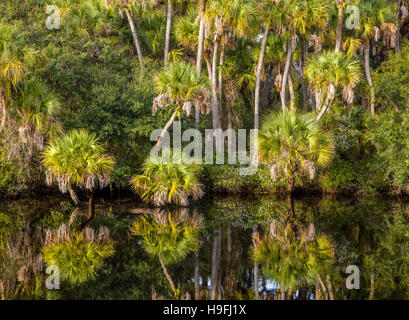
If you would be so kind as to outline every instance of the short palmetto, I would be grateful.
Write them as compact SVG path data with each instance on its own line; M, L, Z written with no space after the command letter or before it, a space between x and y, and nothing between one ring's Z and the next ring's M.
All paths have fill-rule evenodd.
M134 175L131 180L131 185L134 191L141 196L144 201L149 202L157 206L162 206L166 204L174 204L182 206L189 206L189 198L196 200L200 199L204 194L203 187L199 179L199 174L201 169L200 165L196 164L194 160L188 158L182 153L176 150L164 149L163 152L168 153L169 157L164 156L160 158L148 157L143 166L143 175Z
M83 129L79 130L74 130L59 138L50 142L46 147L43 153L43 163L47 169L46 174L46 180L47 184L57 183L61 192L66 193L68 190L73 198L74 202L79 202L72 190L73 185L93 191L98 187L103 188L109 184L110 180L110 174L113 170L114 162L113 158L105 154L105 147L99 140L94 133L90 133Z
M293 182L295 173L306 174L312 179L315 177L316 167L322 167L328 165L332 160L334 153L334 144L333 139L330 133L324 130L313 114L302 114L295 110L285 111L275 114L271 114L263 121L259 136L259 156L262 161L271 166L270 172L272 180L276 181L279 177L284 177Z

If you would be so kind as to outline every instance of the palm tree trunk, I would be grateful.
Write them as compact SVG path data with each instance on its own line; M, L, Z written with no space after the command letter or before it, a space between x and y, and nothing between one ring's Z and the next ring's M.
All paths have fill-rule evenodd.
M269 29L270 27L268 23L265 27L262 44L259 57L257 68L257 72L255 88L255 101L254 122L254 129L257 130L259 129L259 106L260 90L261 76L263 65L266 48L268 39Z
M177 115L177 114L176 110L172 115L171 117L163 129L157 141L156 146L159 146L161 143L166 133L169 129L175 120Z
M328 300L328 293L327 288L322 279L319 273L317 276L318 282L319 280L320 285L322 288L323 289L326 300Z
M315 300L321 300L321 295L320 284L318 278L318 276L316 282L315 296Z
M335 86L332 84L330 84L327 90L327 96L324 105L319 114L317 117L317 121L320 121L325 113L329 108L334 98L335 94Z
M288 50L286 62L284 70L282 83L281 94L282 109L284 110L287 108L286 103L286 89L289 72L292 55L293 52L296 46L296 42L297 40L295 34L288 45Z
M76 206L77 205L79 204L79 200L74 190L73 190L71 185L68 185L67 188L68 192L69 191L71 198Z
M344 22L343 17L343 6L342 2L341 4L338 3L338 10L337 21L336 38L335 51L336 53L340 51L342 43L342 39L343 23ZM340 1L337 0L337 2L340 2Z
M334 300L334 295L332 286L330 277L328 274L326 278L328 285L328 291L330 300Z
M199 78L200 78L201 74L202 64L203 51L204 41L204 37L205 23L204 19L205 11L205 0L201 0L200 3L200 19L199 36L198 45L197 58L196 67ZM200 118L200 112L199 108L195 108L195 117L196 123L198 123Z
M289 75L288 80L289 85L290 101L290 109L293 110L295 106L295 96L293 83L291 75Z
M369 300L373 300L374 296L375 287L374 286L375 279L374 279L375 277L373 272L371 272L370 277L370 293Z
M166 277L169 282L173 292L176 296L177 291L176 287L173 281L173 280L168 272L168 271L165 264L164 263L161 257L159 257L159 260L162 267L164 273Z
M143 69L142 58L142 53L139 41L137 34L135 25L133 20L131 14L128 9L125 9L125 10L128 20L132 33L135 46L137 51L139 63L140 63L140 68Z
M109 0L105 0L105 3L106 9L109 9Z
M0 88L0 100L1 118L1 125L0 129L2 130L5 126L5 125L7 118L7 112L5 100L5 92L3 88Z
M370 87L370 110L372 115L376 114L375 113L375 94L371 75L370 66L370 43L368 40L365 45L364 51L365 55L365 71L369 87Z
M167 18L166 29L165 40L164 59L164 65L167 65L168 61L169 48L170 44L171 23L172 21L172 0L168 0L167 11Z
M196 253L195 260L195 272L195 300L200 300L200 287L199 280L200 276L199 271L199 255L200 254Z
M217 129L220 128L219 113L218 107L217 86L217 73L216 75L217 67L217 60L219 44L219 40L217 34L215 37L214 44L214 48L212 62L212 74L211 78L212 90L212 119L213 129Z
M285 291L283 283L280 283L280 290L281 296L281 300L286 300L286 298Z
M222 128L223 110L222 108L223 104L223 68L225 60L225 41L223 40L221 44L221 49L219 67L219 78L218 82L219 100L219 112L220 128Z

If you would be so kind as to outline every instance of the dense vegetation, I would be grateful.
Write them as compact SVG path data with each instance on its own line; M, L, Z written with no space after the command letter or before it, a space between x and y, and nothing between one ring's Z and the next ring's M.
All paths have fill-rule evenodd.
M312 183L297 174L294 186L332 192L356 192L365 193L384 192L409 193L408 95L409 48L406 35L407 12L404 1L371 0L365 1L296 0L270 1L237 0L225 1L108 1L96 0L54 1L60 9L60 29L46 28L46 0L8 1L0 3L0 101L1 105L0 190L3 194L21 194L29 190L36 190L45 184L45 169L41 164L41 152L48 143L74 129L85 129L96 134L116 162L110 181L113 188L130 188L130 178L139 172L154 143L148 138L155 128L168 128L176 118L182 119L182 128L259 128L266 115L292 109L316 116L319 129L332 135L335 142L333 161L324 168L317 168L317 178ZM255 176L240 176L235 166L205 166L200 177L208 191L239 192L243 191L270 192L278 190L286 181L271 181L268 171L275 163L261 164ZM339 23L349 18L345 6L356 4L360 10L360 25L353 29L342 28Z

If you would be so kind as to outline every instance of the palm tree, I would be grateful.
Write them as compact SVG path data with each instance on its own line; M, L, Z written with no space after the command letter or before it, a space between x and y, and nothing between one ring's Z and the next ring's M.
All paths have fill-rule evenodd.
M72 187L75 186L89 190L91 194L89 200L89 220L94 216L94 197L96 189L98 186L102 189L108 185L110 181L110 174L113 170L114 164L114 160L112 157L105 155L105 147L100 142L94 133L90 133L83 129L79 130L72 130L65 135L50 142L46 147L42 154L43 162L46 168L46 181L49 186L54 182L58 183L59 190L63 193L69 192L75 204L79 203L78 199Z
M263 268L263 273L269 278L280 284L283 298L285 298L285 290L287 290L289 296L296 291L298 287L312 285L315 281L323 265L327 267L331 264L333 253L333 248L328 239L324 236L315 237L315 226L311 224L306 227L296 226L291 223L287 223L275 220L271 223L269 232L261 239L254 239L255 247L253 253L256 262L262 264Z
M72 231L64 224L56 230L47 230L45 246L42 250L42 258L47 266L55 265L59 267L61 280L66 281L72 284L78 284L95 279L97 275L97 270L102 267L105 259L112 256L114 253L113 241L109 238L109 229L101 226L97 233L92 229L87 227L80 232Z
M190 114L192 103L204 113L207 113L209 108L209 100L208 84L204 77L199 77L194 67L188 63L182 62L176 62L168 65L154 77L154 83L155 90L159 95L154 100L152 110L154 115L160 108L171 107L173 111L172 116L165 126L159 137L156 145L159 146L164 136L175 120L177 116L181 117L181 113L184 112L188 115Z
M327 51L308 59L304 72L307 79L317 94L316 108L319 113L316 120L321 120L321 119L330 106L335 96L337 87L343 88L343 97L347 102L348 104L352 103L354 96L353 90L356 84L360 81L361 75L361 69L358 61L354 58L350 57L346 54L342 52L337 52ZM326 94L326 98L322 107L321 108L322 98Z
M167 265L175 264L185 259L188 254L198 251L200 244L199 234L202 221L200 217L180 214L173 215L161 212L147 216L142 215L133 222L130 228L131 233L136 236L142 236L143 240L142 245L146 252L151 256L158 259L165 275L171 287L175 297L179 297L179 291L167 269Z
M313 114L301 114L295 110L286 110L280 113L269 115L263 123L259 136L259 155L262 161L271 166L271 177L275 182L279 176L285 176L288 180L289 185L288 189L290 193L293 191L295 174L300 173L308 174L312 180L315 176L316 167L322 167L328 165L331 161L334 154L334 144L332 136L322 128L319 122L315 120Z
M365 73L370 89L370 110L373 115L375 112L375 91L373 85L370 67L370 56L371 40L377 41L380 36L379 26L385 22L392 13L390 1L382 0L368 0L366 1L360 1L358 5L360 12L360 23L358 31L363 42L364 49Z
M18 94L15 98L14 105L14 109L19 126L18 130L20 141L28 146L31 151L34 144L38 150L42 151L44 146L44 135L48 138L53 138L62 133L62 128L56 117L61 109L61 105L59 99L54 95L50 91L46 86L36 79L32 79L22 83L18 90Z
M0 129L4 128L7 118L7 111L6 104L10 98L12 89L16 89L18 84L22 81L27 68L27 62L33 55L33 51L26 47L20 46L21 32L15 27L3 24L0 23L0 99L1 121Z
M200 165L196 164L191 160L188 159L178 151L167 149L163 150L164 155L160 160L150 157L146 160L143 166L143 175L136 175L132 177L131 184L135 192L139 194L145 202L151 202L156 206L161 206L167 203L172 203L183 206L188 206L190 196L195 200L200 199L204 194L202 185L199 180L199 174L201 169ZM169 159L165 156L166 152L169 156Z
M118 8L120 10L124 10L126 14L131 30L134 42L135 47L137 51L138 58L140 66L140 69L143 69L143 63L142 61L143 57L141 48L137 32L134 21L133 22L132 10L134 7L135 2L136 4L136 0L116 0L115 4Z
M282 13L281 14L282 24L287 27L287 31L289 34L289 38L286 63L285 63L281 88L281 95L282 109L287 108L286 103L286 90L292 55L297 46L298 36L305 36L308 32L317 28L320 29L327 25L330 6L330 2L327 0L290 0L283 3Z

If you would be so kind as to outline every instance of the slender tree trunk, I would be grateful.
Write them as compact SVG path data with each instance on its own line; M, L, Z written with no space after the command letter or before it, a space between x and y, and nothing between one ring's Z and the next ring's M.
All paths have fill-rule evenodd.
M259 129L259 109L260 109L259 105L260 89L261 77L264 59L267 44L269 31L270 26L266 24L264 34L257 67L257 72L255 88L255 98L254 125L254 129L257 130Z
M77 205L79 204L79 200L76 194L71 185L68 185L67 188L70 194L71 198L76 206Z
M200 276L199 271L199 257L198 253L196 253L195 260L195 300L200 300L200 287L199 280Z
M328 299L328 293L327 288L322 279L320 275L318 273L317 278L318 280L320 285L324 292L325 298L327 301Z
M283 283L280 283L280 290L281 296L281 300L286 300L286 298L285 291Z
M213 129L217 129L220 128L219 113L218 107L217 86L217 61L219 44L219 40L217 35L215 36L214 45L214 49L212 61L212 74L211 78L212 90L212 119Z
M295 95L293 83L291 75L289 73L288 81L289 85L290 101L290 109L293 110L295 106Z
M164 273L167 279L168 280L173 292L175 292L174 293L176 297L177 291L177 290L172 278L171 278L170 274L169 274L165 264L164 263L161 257L159 257L159 260L162 267Z
M170 44L171 23L172 21L172 0L168 0L167 11L167 18L166 29L165 40L164 59L164 65L167 65L168 61L169 48Z
M259 266L257 262L255 260L254 263L254 288L255 300L259 300ZM255 225L253 228L253 233L252 235L254 245L257 237L257 228Z
M219 72L218 88L219 94L219 112L220 128L222 128L223 110L223 68L225 60L225 40L223 40L221 44L221 49L219 67L220 65Z
M7 118L7 112L5 100L5 93L4 89L0 87L0 100L1 118L1 125L0 130L4 129Z
M93 218L95 214L95 198L94 200L95 195L95 191L93 189L89 192L91 192L89 199L89 207L88 218L89 220L93 219Z
M329 108L334 98L335 94L335 86L332 84L330 84L327 90L327 96L324 105L319 114L317 117L317 121L319 121L321 120L323 116Z
M282 109L284 110L287 108L286 103L286 89L289 72L290 65L292 56L292 54L296 46L297 40L296 36L294 35L288 45L288 50L286 62L284 70L282 83L281 94Z
M138 59L140 64L140 68L143 69L142 58L142 53L139 41L137 34L135 25L132 17L131 14L128 9L125 9L125 10L128 20L132 33L135 46L137 51Z
M334 300L334 295L332 286L330 277L328 274L326 278L328 285L328 291L330 300Z
M169 129L175 120L177 115L177 114L176 110L172 115L171 117L163 129L157 141L156 146L159 146L161 143L166 133Z
M201 0L200 3L200 19L199 36L198 45L197 58L196 67L199 78L200 78L201 74L202 64L203 51L204 41L205 19L204 21L205 9L205 0ZM196 123L198 123L200 119L200 110L196 106L195 111L195 117Z
M371 272L370 277L370 293L369 300L373 300L374 298L374 294L375 288L374 284L375 280L375 277L373 272Z
M395 52L397 55L400 51L400 20L399 22L400 16L400 12L402 4L402 0L399 0L398 3L397 13L396 17L396 21L395 26L396 24L395 44Z
M338 4L337 26L336 33L336 38L335 51L336 53L340 51L342 43L342 39L343 23L343 4Z
M369 40L368 40L365 45L364 51L365 53L365 72L370 90L370 110L372 115L376 114L375 113L375 93L372 80L370 68L370 44Z
M219 242L220 232L221 231L217 230L214 236L212 254L212 260L211 281L211 300L215 300L217 296L217 287L218 281L219 267L219 263L218 259L219 255Z
M109 0L105 0L105 3L106 9L109 9Z
M321 300L321 295L320 284L317 276L316 285L315 296L315 300Z

